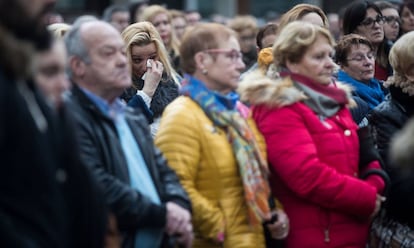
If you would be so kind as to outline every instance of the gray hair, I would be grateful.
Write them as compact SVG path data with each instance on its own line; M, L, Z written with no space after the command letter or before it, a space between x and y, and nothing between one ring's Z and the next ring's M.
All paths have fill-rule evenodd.
M86 21L76 22L69 31L65 34L64 39L64 40L66 47L68 58L75 57L79 58L79 59L88 64L91 62L89 55L89 52L87 48L84 40L81 34L80 30L83 24L90 21L94 21L93 20L90 20ZM67 68L67 73L70 78L72 78L73 74L72 67L71 69L70 64Z
M99 20L96 16L92 15L82 15L78 17L74 20L74 21L72 25L74 26L79 25L82 23L90 21L95 21Z

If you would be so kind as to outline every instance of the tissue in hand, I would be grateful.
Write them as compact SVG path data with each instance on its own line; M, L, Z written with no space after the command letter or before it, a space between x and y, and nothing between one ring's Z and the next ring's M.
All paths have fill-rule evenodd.
M147 69L152 67L152 65L149 59L146 61L146 65ZM142 80L146 80L145 79L147 72L145 72L141 78Z

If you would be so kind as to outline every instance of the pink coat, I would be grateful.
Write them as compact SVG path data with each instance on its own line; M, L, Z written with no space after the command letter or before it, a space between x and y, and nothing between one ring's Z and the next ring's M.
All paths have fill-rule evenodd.
M257 105L253 107L253 117L266 140L270 169L272 173L271 184L273 192L283 205L290 220L291 229L286 241L286 247L290 248L357 247L364 247L367 239L370 222L369 218L374 210L377 193L382 191L384 185L382 180L376 176L369 177L367 181L359 179L358 163L359 151L359 144L356 132L357 128L347 108L343 108L332 117L322 120L307 106L302 101L304 96L284 79L277 91L275 87L279 82L272 82L268 88L263 86L263 82L259 82L259 88L253 83L248 87L243 89L242 96L249 99L254 106L258 95L262 96ZM379 164L377 161L370 163L369 168L379 168Z

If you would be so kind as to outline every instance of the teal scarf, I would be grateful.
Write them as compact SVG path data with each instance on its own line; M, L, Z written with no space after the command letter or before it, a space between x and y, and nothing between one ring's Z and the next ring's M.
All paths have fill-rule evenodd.
M238 101L238 96L234 93L224 96L207 89L202 82L188 75L186 75L182 83L181 93L198 103L205 113L213 122L217 126L226 130L228 140L231 146L238 165L244 188L244 193L249 212L249 217L250 223L254 225L263 223L266 217L271 215L268 201L270 194L270 188L267 181L268 175L268 169L266 161L261 155L253 133L248 126L247 122L235 108Z

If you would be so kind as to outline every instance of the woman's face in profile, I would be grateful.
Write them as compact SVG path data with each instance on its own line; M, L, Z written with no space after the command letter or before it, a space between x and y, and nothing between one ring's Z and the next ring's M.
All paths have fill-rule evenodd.
M334 50L326 37L319 35L313 44L308 47L300 62L296 63L291 62L287 62L287 66L290 71L308 77L314 81L322 84L327 85L331 83L333 74L334 67L333 56Z
M384 34L387 39L391 41L395 41L398 38L400 26L400 18L397 10L393 8L387 8L382 10L382 14L385 18L386 20L384 24Z
M240 48L239 43L236 37L232 36L226 41L221 42L219 48L215 49L211 49L204 51L206 57L205 68L207 71L206 78L209 82L215 88L212 90L216 90L224 94L236 89L240 78L241 72L245 69L245 65L242 60L242 56Z

